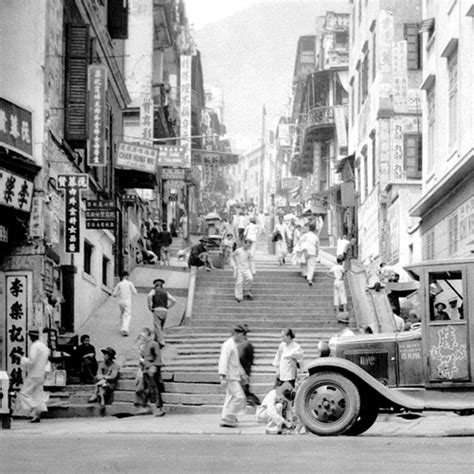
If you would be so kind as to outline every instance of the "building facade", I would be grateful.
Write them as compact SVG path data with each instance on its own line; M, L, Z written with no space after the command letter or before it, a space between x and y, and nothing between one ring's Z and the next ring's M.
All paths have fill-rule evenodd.
M9 2L2 6L0 25L4 53L0 59L2 78L0 85L1 148L0 155L5 212L1 211L4 240L2 244L0 267L0 367L8 369L13 387L20 384L21 368L15 366L11 353L26 351L26 330L31 327L71 332L78 329L96 308L110 295L113 284L116 248L115 219L115 138L122 135L122 111L127 105L129 98L119 63L115 59L126 36L127 12L122 2L97 3L89 0L67 1L53 0L48 2ZM107 213L97 209L96 203L108 203ZM88 296L78 301L79 294Z
M418 231L419 220L409 216L408 211L419 198L421 190L422 160L422 130L420 92L422 69L422 60L419 30L421 23L421 2L409 0L368 2L364 0L353 0L351 12L349 78L350 90L349 137L349 153L355 156L355 176L358 213L358 237L359 257L362 261L371 258L395 265L407 263L418 259L420 250Z
M472 47L474 40L474 4L465 0L442 2L423 0L423 20L421 30L423 41L423 80L421 88L423 92L423 165L422 194L411 210L412 215L421 219L422 256L423 260L446 259L471 256L474 251L474 139L473 135L474 117L474 63L472 59Z
M301 37L298 44L293 83L293 105L292 120L296 127L296 132L291 170L293 175L302 177L301 195L305 208L310 209L312 214L323 218L324 224L320 231L320 238L323 244L334 245L338 236L345 232L353 232L353 212L347 212L342 202L340 179L336 171L337 159L347 154L347 133L348 85L347 74L349 58L349 14L341 13L327 12L325 16L317 18L316 35Z

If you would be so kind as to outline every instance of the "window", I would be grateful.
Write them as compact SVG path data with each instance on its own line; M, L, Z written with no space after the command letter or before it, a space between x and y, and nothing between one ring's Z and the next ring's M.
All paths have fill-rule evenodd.
M376 149L376 138L375 129L371 134L372 145L371 149L372 159L372 188L375 187L376 181L376 154L377 156Z
M362 152L363 160L363 166L364 186L364 198L367 198L368 194L368 163L367 152L365 148Z
M451 55L448 59L448 69L449 91L449 146L453 145L457 139L457 112L458 114L457 105L457 67L458 65L457 50L451 54Z
M374 81L376 76L377 68L377 64L376 37L376 31L373 32L372 51L372 81Z
M449 254L451 257L456 256L458 249L458 218L457 214L452 215L448 221L449 235Z
M405 173L407 178L412 179L417 179L421 178L422 174L422 138L421 134L404 134L404 167Z
M94 246L85 240L84 243L84 262L83 264L84 268L84 272L90 275L92 274L92 257Z
M365 101L368 95L368 88L369 72L368 51L366 51L364 57L362 64L361 93L361 103L362 105Z
M404 37L407 43L407 65L408 69L421 69L421 40L419 32L419 24L404 24Z
M425 243L425 259L428 260L433 260L435 255L434 248L434 231L432 231L426 234Z
M435 105L435 86L434 84L427 90L427 98L428 120L428 143L427 170L430 175L433 170L435 147L434 148L435 138L435 111L436 113Z
M110 261L105 255L103 255L102 260L102 281L103 285L108 286L108 277Z

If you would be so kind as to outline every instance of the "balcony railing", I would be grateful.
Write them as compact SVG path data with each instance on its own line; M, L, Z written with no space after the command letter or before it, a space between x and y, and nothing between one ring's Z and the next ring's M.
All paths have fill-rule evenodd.
M305 127L325 125L334 125L336 121L336 109L342 109L344 114L344 118L347 119L347 114L348 110L347 105L340 105L336 106L332 106L316 107L310 110L305 114L300 114L300 118L299 123Z

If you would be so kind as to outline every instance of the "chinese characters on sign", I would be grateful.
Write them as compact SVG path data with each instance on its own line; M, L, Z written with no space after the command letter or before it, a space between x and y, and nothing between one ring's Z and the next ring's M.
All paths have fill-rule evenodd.
M29 212L31 207L33 188L33 182L2 169L0 169L0 204L24 211Z
M153 118L154 108L153 101L150 94L146 94L140 106L140 128L141 140L144 145L153 145Z
M58 175L58 187L65 189L65 253L80 253L80 190L88 188L88 174L69 174L67 175Z
M86 229L115 229L116 209L115 204L113 200L86 200Z
M187 167L186 162L187 161L185 147L181 146L162 145L157 147L158 149L158 160L157 162L158 166L165 167L167 166L172 167Z
M191 65L192 57L189 55L181 55L180 62L181 67L180 82L180 118L181 144L184 149L184 162L183 167L187 168L191 168L191 88Z
M41 238L44 234L44 198L41 196L35 196L32 200L31 214L30 219L30 237L37 237Z
M158 152L156 148L125 143L120 143L119 146L116 163L116 167L120 168L131 169L154 174L156 171Z
M6 345L6 366L10 381L10 388L19 389L23 383L25 375L23 369L20 365L18 359L15 355L22 356L26 356L27 336L27 328L30 299L28 283L29 273L16 273L6 274Z
M88 152L88 166L106 166L105 136L106 106L107 70L104 65L91 65L89 69L89 129Z
M32 113L0 97L0 144L20 153L25 156L32 158Z

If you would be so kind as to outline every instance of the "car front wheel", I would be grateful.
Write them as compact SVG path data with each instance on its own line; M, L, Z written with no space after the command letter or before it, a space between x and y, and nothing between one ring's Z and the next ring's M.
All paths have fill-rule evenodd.
M296 411L301 421L311 433L322 436L333 436L343 434L353 426L359 416L360 408L360 397L358 389L353 382L341 374L334 372L320 372L310 376L302 383L298 391L295 402Z

